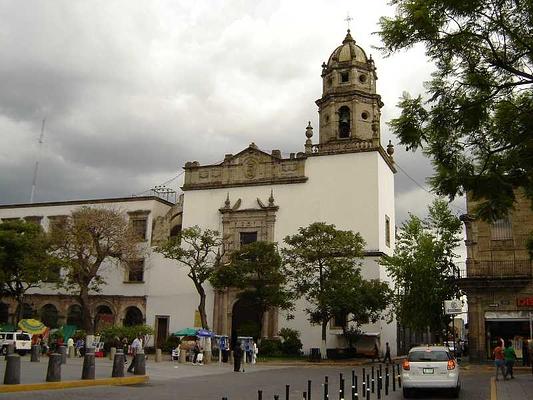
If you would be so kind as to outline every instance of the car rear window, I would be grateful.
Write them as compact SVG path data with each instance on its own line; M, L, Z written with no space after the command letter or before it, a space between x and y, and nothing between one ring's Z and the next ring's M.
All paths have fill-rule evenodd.
M24 340L28 341L31 340L30 336L27 334L17 334L16 336L16 340Z
M410 352L408 356L408 360L413 362L422 361L448 361L450 358L447 352L439 350L440 351L425 350L427 351L416 351Z

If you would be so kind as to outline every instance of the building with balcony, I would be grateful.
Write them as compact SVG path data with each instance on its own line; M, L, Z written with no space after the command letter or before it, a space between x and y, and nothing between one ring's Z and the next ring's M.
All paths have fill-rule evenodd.
M530 201L519 191L514 209L504 218L491 222L484 221L475 217L476 202L469 198L467 200L467 214L463 215L462 219L466 227L466 245L467 249L466 274L461 275L460 284L467 295L468 305L469 345L472 360L484 360L492 357L492 350L500 337L506 340L512 340L518 356L521 357L522 341L531 337L533 308L533 266L526 243L530 233L533 229L533 214Z

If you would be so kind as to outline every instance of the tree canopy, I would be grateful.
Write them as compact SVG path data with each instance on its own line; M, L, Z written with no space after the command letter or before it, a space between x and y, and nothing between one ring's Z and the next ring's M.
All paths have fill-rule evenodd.
M282 268L282 260L275 243L260 241L245 245L231 253L229 263L217 269L210 282L218 289L232 287L240 290L236 297L240 299L245 299L255 306L259 315L259 332L261 332L263 316L270 308L290 309L293 304L293 293L287 289L287 276Z
M421 148L432 161L436 171L430 182L438 194L454 197L469 191L474 200L483 200L476 212L485 219L494 219L502 216L514 205L516 188L522 188L529 198L533 199L533 66L533 5L532 1L501 0L392 0L391 4L397 7L395 18L382 17L380 21L380 35L384 43L383 50L387 55L419 44L425 45L427 55L437 68L427 85L427 101L423 101L421 96L404 95L400 102L401 115L390 123L393 131L407 148L414 150Z
M123 213L117 210L105 208L82 207L63 219L55 221L51 224L49 235L51 239L53 254L61 260L64 275L60 285L77 293L82 310L83 329L90 334L94 333L94 328L89 301L90 291L99 292L105 282L102 274L104 261L115 261L119 264L125 264L140 257L141 253L137 247L138 239Z
M381 262L387 269L394 282L397 293L395 304L395 312L400 323L404 326L419 332L425 331L428 326L434 334L440 334L447 324L447 318L443 312L443 304L444 300L456 298L459 294L456 278L457 271L455 250L460 241L461 221L451 213L445 201L436 199L429 207L429 216L424 220L411 214L408 220L402 224L397 236L395 252L393 256L385 256Z
M203 230L198 226L194 226L182 230L177 237L172 237L160 246L156 248L156 251L164 255L164 257L178 261L178 267L184 267L188 270L187 275L193 282L200 297L198 308L200 316L203 329L209 329L206 310L206 295L204 284L209 280L220 263L222 255L220 252L223 248L223 241L221 236L218 231L207 229Z
M48 255L49 243L40 225L19 220L0 223L0 294L14 298L18 304L18 311L17 319L21 319L25 295L27 291L55 278L55 267L54 258Z

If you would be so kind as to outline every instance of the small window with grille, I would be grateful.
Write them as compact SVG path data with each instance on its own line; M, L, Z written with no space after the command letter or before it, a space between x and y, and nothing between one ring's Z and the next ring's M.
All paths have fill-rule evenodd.
M127 269L127 282L143 282L144 280L144 259L139 259L141 260L133 260L128 262Z
M509 215L504 218L498 219L492 222L491 227L491 240L508 240L512 239L512 227Z

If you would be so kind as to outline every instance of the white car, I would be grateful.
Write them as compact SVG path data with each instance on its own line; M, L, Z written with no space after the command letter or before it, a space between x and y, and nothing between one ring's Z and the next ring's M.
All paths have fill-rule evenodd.
M415 347L410 350L407 358L403 361L401 374L403 393L404 398L411 398L417 389L448 389L454 397L458 397L461 385L460 370L458 363L448 348L444 346L428 346L424 347Z
M31 352L31 335L27 333L23 332L0 332L0 336L1 354L4 355L7 353L7 347L10 343L15 345L15 351L21 355Z

